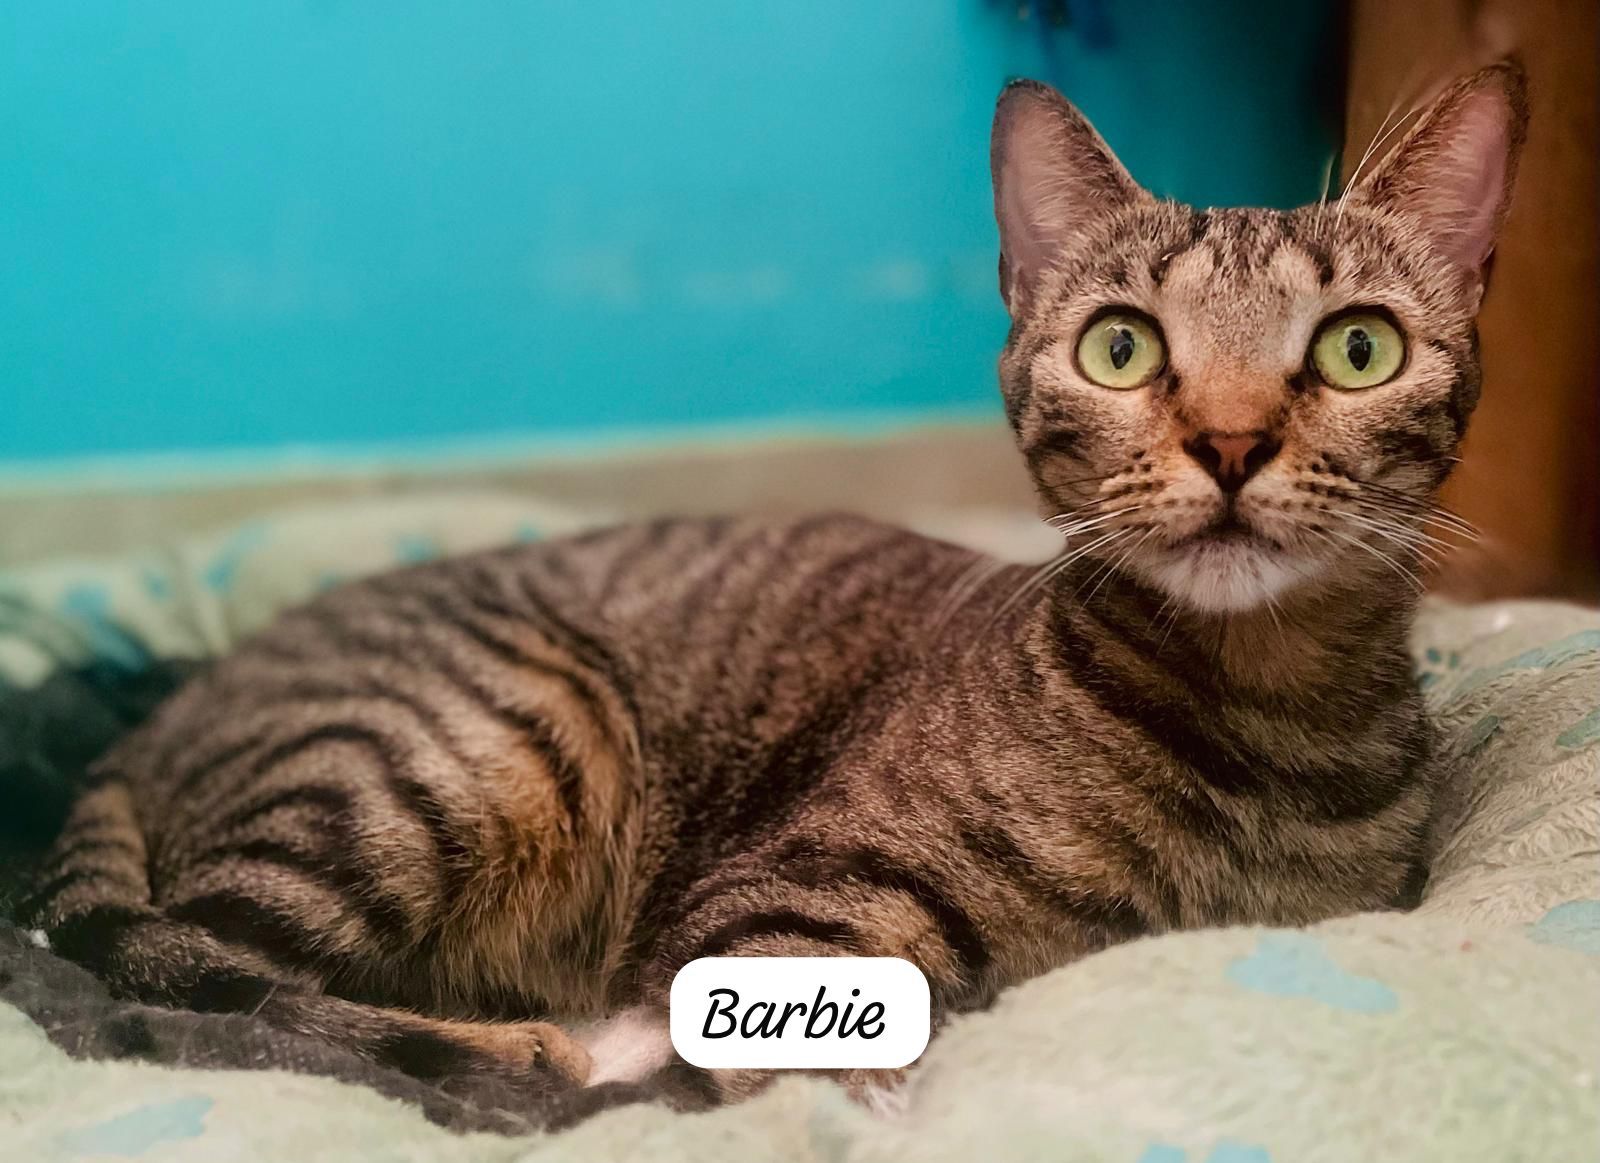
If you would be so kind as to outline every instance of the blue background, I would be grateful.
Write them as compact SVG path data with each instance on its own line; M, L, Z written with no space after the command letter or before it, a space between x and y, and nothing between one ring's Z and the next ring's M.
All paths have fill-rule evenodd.
M985 0L587 4L547 2L90 0L3 6L0 44L0 460L162 450L367 445L492 435L535 436L782 418L985 412L996 408L992 361L1004 337L987 172L987 134L994 96L1009 75L1044 76L1075 98L1147 186L1194 202L1293 204L1316 197L1334 141L1328 63L1339 51L1325 5L1239 0L1063 4L1065 29Z

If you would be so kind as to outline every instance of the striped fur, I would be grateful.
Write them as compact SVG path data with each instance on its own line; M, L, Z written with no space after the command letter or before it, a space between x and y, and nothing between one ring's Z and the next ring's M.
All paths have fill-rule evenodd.
M983 1004L1003 986L1138 934L1233 922L1298 923L1391 904L1417 886L1429 813L1432 740L1404 647L1414 599L1387 566L1409 571L1476 394L1475 279L1454 268L1407 205L1378 195L1418 183L1393 167L1433 157L1462 103L1501 93L1514 145L1521 128L1520 80L1504 67L1458 84L1344 210L1194 212L1138 192L1071 107L1041 87L1008 90L997 124L996 175L1013 330L1000 368L1007 409L1046 506L1089 520L1046 574L846 515L776 522L669 520L417 567L331 592L292 612L179 693L98 764L95 787L78 803L33 908L57 945L129 995L202 1010L249 1010L422 1074L548 1070L575 1080L619 1077L585 1047L659 1067L662 1010L675 969L699 955L852 954L907 956L928 974L939 1015ZM1315 320L1350 303L1381 305L1407 329L1411 360L1397 381L1354 400L1308 380L1303 349ZM1138 393L1093 389L1063 357L1085 319L1109 303L1134 305L1162 322L1173 348L1163 377ZM1194 428L1271 429L1275 459L1230 500L1184 448ZM1010 160L1020 147L1062 163L1041 209L1012 198ZM680 1102L742 1096L764 1080L749 1073L688 1082L671 1066ZM1085 182L1093 212L1031 242L1007 216L1069 210ZM1223 511L1252 531L1248 546L1209 532Z

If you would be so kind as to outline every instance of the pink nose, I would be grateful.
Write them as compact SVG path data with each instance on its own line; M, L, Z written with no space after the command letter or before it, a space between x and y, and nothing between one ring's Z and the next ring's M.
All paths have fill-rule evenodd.
M1224 492L1231 493L1239 489L1277 454L1282 444L1267 431L1235 434L1201 433L1184 442L1185 451L1211 475Z

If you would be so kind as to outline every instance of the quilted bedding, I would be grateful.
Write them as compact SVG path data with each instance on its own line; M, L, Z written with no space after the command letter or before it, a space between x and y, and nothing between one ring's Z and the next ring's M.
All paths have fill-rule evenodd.
M1418 676L1446 731L1450 759L1445 828L1424 902L1414 913L1354 916L1303 930L1232 929L1169 935L1116 948L1008 991L991 1010L956 1020L916 1065L895 1115L869 1114L823 1080L792 1076L748 1104L696 1116L632 1105L583 1121L582 1096L532 1096L465 1079L430 1086L236 1016L190 1015L121 1003L4 920L86 762L178 679L291 602L337 580L427 556L570 531L605 518L513 496L442 494L308 510L172 543L129 558L51 563L0 574L0 1019L0 1157L309 1160L367 1158L466 1160L1021 1159L1177 1163L1282 1163L1321 1160L1595 1160L1600 1143L1600 613L1551 603L1427 604L1414 641ZM920 521L955 537L977 528L989 549L1035 549L1025 517Z

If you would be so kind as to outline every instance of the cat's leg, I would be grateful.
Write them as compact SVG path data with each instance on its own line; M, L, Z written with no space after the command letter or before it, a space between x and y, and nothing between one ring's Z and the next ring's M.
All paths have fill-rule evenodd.
M516 1080L539 1074L580 1084L589 1075L589 1054L560 1027L541 1021L465 1021L348 1000L322 991L326 983L318 974L302 971L287 974L254 951L221 942L207 930L149 907L97 906L48 921L53 949L99 973L118 995L205 1012L238 1012L255 1016L277 1028L339 1044L364 1057L422 1078L486 1073Z
M29 922L47 930L53 950L97 972L119 996L206 1012L238 1012L254 1015L281 1029L336 1042L367 1058L421 1076L485 1073L522 1079L537 1071L579 1082L588 1074L588 1055L558 1027L535 1021L467 1021L350 1000L325 992L339 981L373 977L362 945L339 930L346 918L329 908L321 930L298 923L301 886L292 880L256 875L247 894L224 892L199 869L194 891L154 904L147 873L150 855L134 819L126 785L111 778L83 796L75 807L54 866L62 869L26 907Z
M536 1017L557 1008L580 1009L605 990L608 934L617 905L608 890L626 877L600 874L611 862L605 845L627 842L634 826L627 813L611 810L622 766L598 747L587 750L584 823L606 837L602 844L563 826L535 759L488 734L483 767L470 770L406 720L340 694L321 707L305 708L252 750L226 737L195 749L227 757L194 821L172 819L196 804L189 796L143 827L127 778L110 768L76 806L30 912L60 953L99 972L121 996L204 1011L251 1013L276 1026L338 1043L419 1076L477 1072L516 1077L537 1069L579 1082L588 1074L588 1055L560 1029L539 1021L461 1021L479 1014ZM237 731L249 732L256 723L241 715ZM568 723L566 739L585 739Z
M583 1084L589 1074L590 1060L586 1051L564 1029L552 1023L533 1021L476 1021L444 1018L361 1003L325 994L304 994L282 989L266 998L258 1015L276 1027L334 1042L375 1061L423 1079L468 1075L492 1075L516 1081L541 1077L560 1084Z
M938 881L884 855L826 854L802 844L815 858L790 860L780 868L766 867L754 856L731 863L689 890L684 915L664 937L642 976L642 1014L631 1019L635 1060L646 1058L635 1047L644 1041L658 1053L670 1053L666 1016L671 983L679 968L696 958L771 956L798 957L848 956L899 957L916 964L928 979L936 1027L954 999L978 996L989 960L984 938L961 906L939 886ZM893 1112L904 1070L861 1069L824 1072L838 1080L853 1097L878 1111ZM719 1101L734 1101L756 1093L774 1080L771 1070L712 1070L700 1072ZM605 1068L605 1042L587 1042L596 1060L596 1075Z

